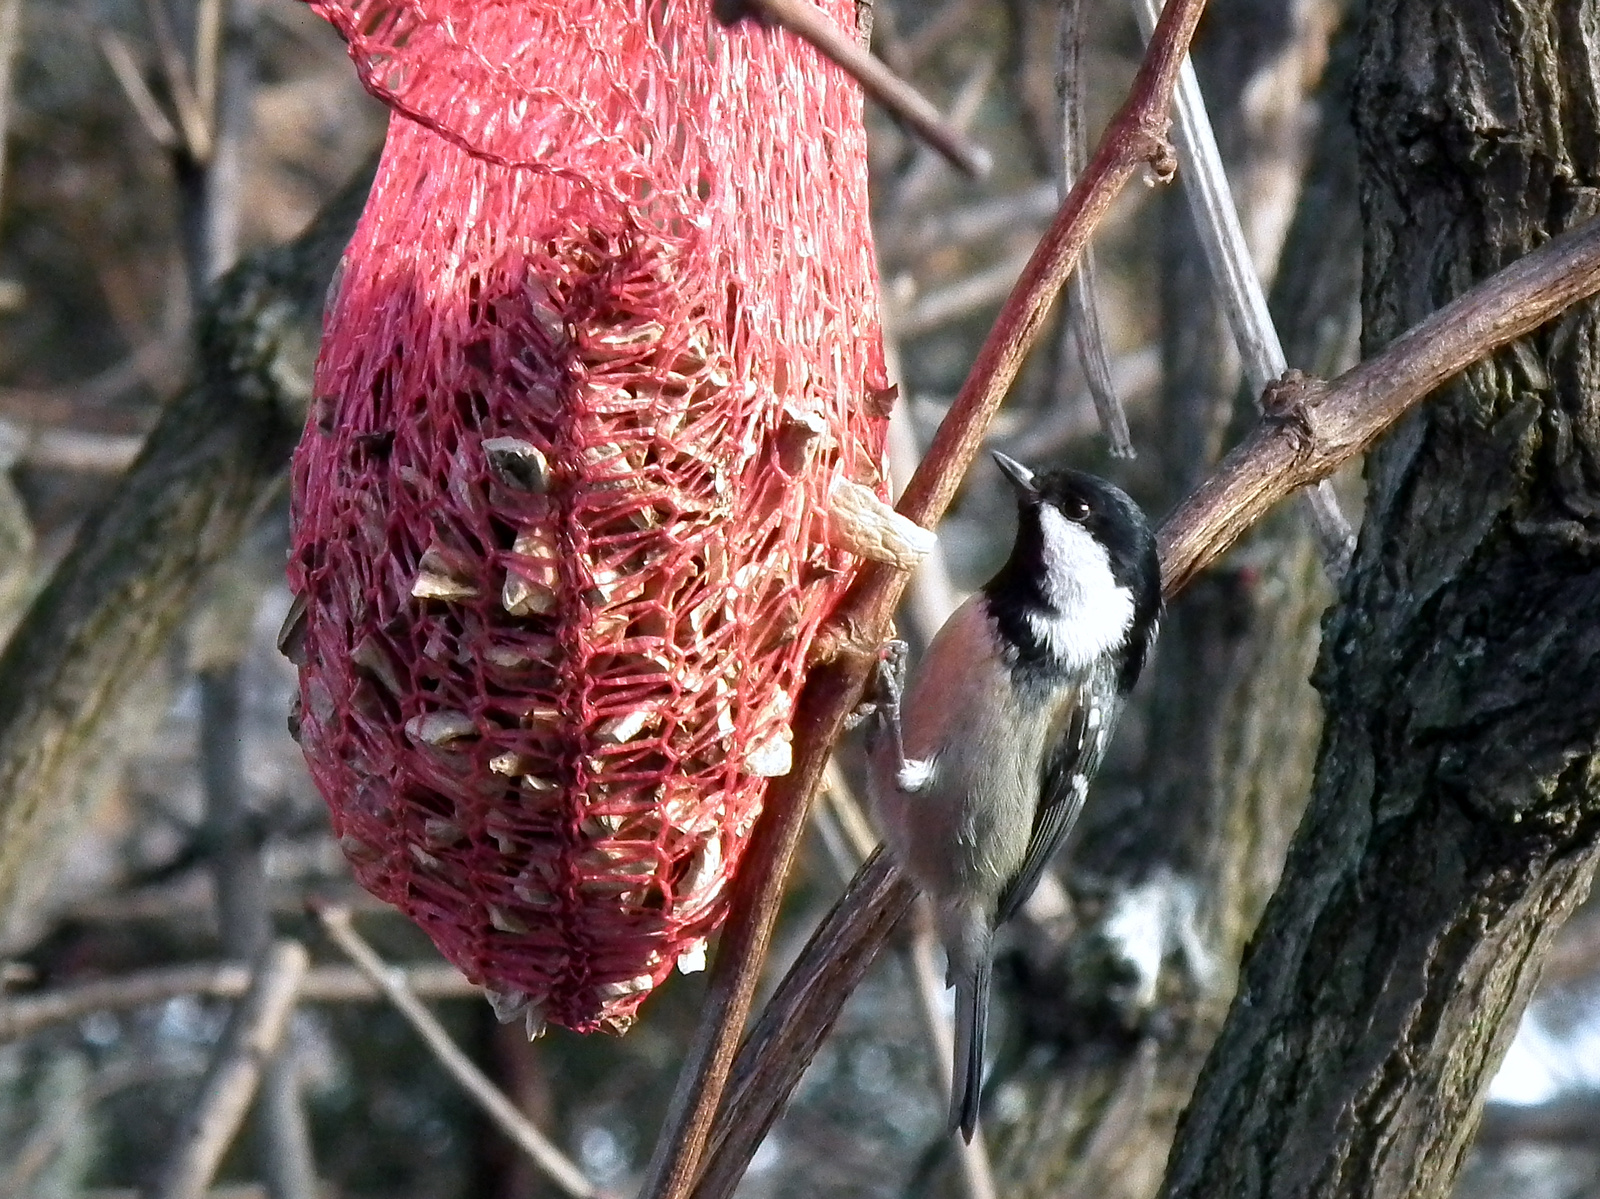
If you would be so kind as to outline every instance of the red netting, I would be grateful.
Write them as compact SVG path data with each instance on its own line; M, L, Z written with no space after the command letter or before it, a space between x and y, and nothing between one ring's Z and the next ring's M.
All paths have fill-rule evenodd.
M840 593L854 559L827 543L826 495L841 476L882 491L882 373L858 89L785 32L714 24L702 0L424 0L358 3L314 3L345 35L365 83L396 109L376 184L330 302L311 418L294 463L292 584L304 602L301 744L359 880L417 920L450 959L510 1007L578 1029L623 1029L649 990L721 921L725 890L771 777L789 769L789 722L811 635ZM834 20L853 21L854 0L829 0Z

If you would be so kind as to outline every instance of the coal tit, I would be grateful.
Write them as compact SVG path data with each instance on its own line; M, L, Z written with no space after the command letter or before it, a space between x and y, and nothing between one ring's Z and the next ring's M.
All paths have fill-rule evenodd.
M1161 609L1160 570L1154 535L1141 509L1121 489L1073 469L1034 472L997 451L994 458L1016 492L1019 525L1011 555L999 572L950 617L933 639L904 697L895 667L880 672L878 717L868 743L869 787L890 848L901 868L932 899L949 962L947 984L956 987L956 1042L949 1126L970 1141L979 1111L993 931L1021 907L1078 816L1127 697L1155 642Z

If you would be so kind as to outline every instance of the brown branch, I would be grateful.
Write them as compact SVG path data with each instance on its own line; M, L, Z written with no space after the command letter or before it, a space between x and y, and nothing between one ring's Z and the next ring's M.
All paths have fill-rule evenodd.
M844 999L856 989L879 950L916 899L916 890L902 879L887 855L880 851L868 859L800 955L741 1046L732 1071L725 1101L708 1147L706 1167L693 1192L694 1199L721 1199L732 1194L753 1156L841 1011Z
M1557 238L1491 277L1397 338L1388 348L1332 381L1295 380L1280 389L1280 400L1252 434L1167 520L1160 531L1164 592L1169 598L1224 553L1237 537L1292 491L1326 476L1369 446L1422 398L1473 362L1540 326L1570 305L1600 291L1600 222L1599 218ZM733 1167L749 1160L864 971L911 903L915 892L881 857L865 865L799 956L738 1053L731 1072L736 1081L712 1132L717 1157L695 1199L725 1194L719 1183Z
M704 1014L688 1053L640 1195L654 1199L682 1199L692 1186L766 953L784 887L805 824L808 804L847 714L858 700L907 578L903 572L868 565L842 603L797 705L794 768L772 786L733 886L730 913L710 975ZM1015 377L1080 251L1118 193L1141 167L1153 164L1160 174L1170 172L1170 150L1163 137L1176 78L1205 0L1173 0L1165 8L1125 101L1086 170L1072 189L1003 308L973 368L900 502L900 512L928 529L937 525L980 445L989 422Z
M251 968L241 963L205 963L152 969L0 1000L0 1044L8 1043L97 1012L127 1010L189 995L215 999L237 999L248 990ZM354 967L320 966L310 969L300 987L298 1003L347 1003L383 1000L384 994ZM431 964L395 968L411 991L422 998L480 998L482 993L452 966Z
M1414 405L1469 365L1546 322L1576 302L1600 291L1600 221L1591 221L1556 238L1477 285L1400 336L1385 349L1329 383L1292 376L1266 395L1267 417L1166 520L1160 533L1164 592L1175 594L1278 502L1296 490L1329 476L1342 464L1367 449Z
M992 170L992 156L952 123L945 120L931 102L843 31L809 0L725 0L717 6L719 16L730 23L752 10L801 38L855 79L865 92L964 173L981 180Z

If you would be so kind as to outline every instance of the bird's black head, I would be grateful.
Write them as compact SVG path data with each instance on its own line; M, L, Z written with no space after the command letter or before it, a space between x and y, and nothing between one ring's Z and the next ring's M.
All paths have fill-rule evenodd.
M1161 608L1159 563L1154 533L1140 507L1121 490L1096 476L1068 469L1035 472L1003 454L994 453L995 460L1015 491L1018 507L1018 534L1008 561L984 589L993 612L1021 658L1071 655L1115 644L1126 654L1123 683L1128 688L1138 676L1153 639Z

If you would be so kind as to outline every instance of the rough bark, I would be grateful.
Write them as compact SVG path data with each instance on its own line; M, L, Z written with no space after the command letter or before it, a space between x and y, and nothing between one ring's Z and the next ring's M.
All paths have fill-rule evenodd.
M222 279L202 310L197 335L201 374L166 410L139 458L105 506L88 518L73 548L31 606L0 657L0 938L17 925L25 899L35 895L81 811L74 797L96 730L117 710L187 611L211 568L228 555L280 483L306 405L325 289L357 219L374 169L369 163L296 243L249 259Z
M1445 1196L1478 1122L1484 1095L1560 922L1588 889L1600 840L1600 435L1596 305L1589 303L1478 367L1403 423L1368 459L1368 509L1354 563L1326 629L1317 679L1327 713L1312 799L1241 979L1240 992L1206 1067L1174 1149L1165 1195L1177 1197ZM1599 6L1592 0L1369 0L1356 95L1366 234L1363 341L1369 352L1470 284L1593 213L1600 176Z

